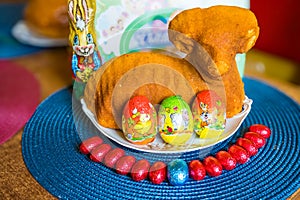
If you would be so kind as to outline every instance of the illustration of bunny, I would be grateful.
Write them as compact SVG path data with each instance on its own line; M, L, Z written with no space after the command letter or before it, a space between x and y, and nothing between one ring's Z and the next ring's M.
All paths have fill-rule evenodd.
M107 9L106 11L101 13L97 19L97 22L98 26L101 26L101 30L99 33L100 37L99 42L104 53L108 55L113 53L115 57L116 56L120 55L119 46L119 45L122 35L121 33L123 32L125 28L128 24L130 15L123 6L119 5L115 5L117 6L112 6Z
M149 6L146 6L146 9L149 10L156 10L166 8L170 7L169 6L169 1L165 0L164 1L158 0L149 0L144 3Z
M68 0L68 11L70 24L71 28L70 29L69 40L73 48L72 65L72 69L74 76L82 82L86 82L91 74L100 67L102 63L99 51L98 51L96 43L96 35L94 27L94 20L96 9L96 2L87 0Z
M149 4L143 0L142 1L140 0L122 0L122 4L126 9L126 11L132 15L136 15L133 17L137 17L145 13L146 8Z

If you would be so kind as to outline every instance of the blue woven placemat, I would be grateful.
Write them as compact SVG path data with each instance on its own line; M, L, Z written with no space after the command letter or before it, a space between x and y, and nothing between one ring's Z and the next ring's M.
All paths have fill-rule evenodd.
M244 78L246 95L254 101L251 112L237 133L228 140L217 145L207 152L213 154L221 149L226 149L231 142L243 132L245 128L255 123L261 123L270 127L273 131L265 146L245 164L239 165L232 171L225 171L218 177L207 177L201 181L190 180L183 186L171 186L166 182L156 186L147 180L136 182L127 176L118 175L112 170L98 163L91 162L87 157L78 152L78 146L85 135L78 134L75 127L74 118L72 112L72 97L70 89L64 89L47 98L38 108L35 114L27 124L23 133L22 144L23 157L27 167L35 179L49 192L60 199L285 199L294 193L300 186L300 159L299 154L300 134L300 105L276 89L262 82L248 78ZM179 155L186 160L196 159L204 153L198 151ZM149 160L172 159L171 155L152 155L144 154ZM92 126L88 119L80 116L84 124L92 130ZM136 155L139 153L127 149L127 153ZM96 129L93 134L98 134Z

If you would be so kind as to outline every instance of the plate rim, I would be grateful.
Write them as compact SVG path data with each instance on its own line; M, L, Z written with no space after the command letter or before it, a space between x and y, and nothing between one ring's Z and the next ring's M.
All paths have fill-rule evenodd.
M231 137L240 127L250 112L253 101L254 100L250 99L246 96L245 95L245 99L243 102L243 110L239 113L231 118L226 119L230 119L241 118L238 122L233 131L223 137L220 137L216 142L210 143L207 145L194 147L192 148L187 148L178 150L164 150L160 149L160 151L157 149L150 149L140 148L143 146L148 146L146 145L135 145L129 142L124 138L121 139L125 140L123 142L118 139L110 134L107 133L107 130L116 132L116 134L120 134L117 132L122 130L118 130L102 127L97 121L94 114L93 115L92 111L87 108L84 98L80 98L81 107L81 111L83 111L88 118L101 134L119 144L124 147L125 147L145 153L171 154L190 152L194 151L201 150L212 147L215 145L224 141Z
M25 44L38 47L61 47L68 46L68 38L49 38L45 36L38 35L29 29L25 22L25 20L20 20L12 27L11 32L15 39L24 44ZM21 31L21 35L20 33Z

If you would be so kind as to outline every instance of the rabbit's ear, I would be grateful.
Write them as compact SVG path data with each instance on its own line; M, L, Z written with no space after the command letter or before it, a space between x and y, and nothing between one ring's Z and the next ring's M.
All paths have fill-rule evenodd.
M88 23L90 19L90 14L88 6L86 0L82 0L82 5L84 13L83 12L84 16L82 16L85 21L85 24L89 24Z
M76 24L76 16L75 18L76 12L76 5L75 7L74 2L73 0L69 0L68 8L68 12L70 20L75 24Z

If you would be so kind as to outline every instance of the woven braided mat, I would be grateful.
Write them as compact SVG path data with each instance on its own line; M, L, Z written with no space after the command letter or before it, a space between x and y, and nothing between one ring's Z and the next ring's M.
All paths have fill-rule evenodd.
M88 127L91 132L82 134L82 130L76 131L72 109L72 97L70 89L65 89L53 94L42 103L24 129L22 144L23 157L26 165L33 177L49 192L60 199L285 199L294 193L300 186L300 159L299 154L300 134L300 106L280 91L254 79L244 78L245 88L247 96L253 100L252 110L247 118L238 131L229 139L215 146L207 152L196 151L180 155L140 154L132 150L126 149L128 154L144 157L152 161L160 159L170 160L177 156L187 161L201 157L205 154L213 154L222 149L226 149L230 143L234 142L236 138L240 136L247 127L255 123L262 123L272 128L272 134L263 148L245 164L239 165L232 171L225 171L218 177L207 177L201 181L190 180L183 186L171 186L166 181L159 185L154 185L149 181L135 182L128 176L122 176L101 164L92 162L84 155L78 153L78 146L83 138L93 134L98 134L83 113L74 116L80 117L83 130ZM74 104L74 109L81 109ZM110 140L104 140L115 145Z

